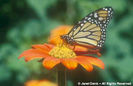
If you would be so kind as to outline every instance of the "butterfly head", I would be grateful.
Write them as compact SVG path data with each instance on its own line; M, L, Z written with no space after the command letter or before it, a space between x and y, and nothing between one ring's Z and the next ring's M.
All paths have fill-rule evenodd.
M64 39L62 40L69 44L73 45L74 41L74 40L67 35L62 35L60 37L62 38L60 39Z

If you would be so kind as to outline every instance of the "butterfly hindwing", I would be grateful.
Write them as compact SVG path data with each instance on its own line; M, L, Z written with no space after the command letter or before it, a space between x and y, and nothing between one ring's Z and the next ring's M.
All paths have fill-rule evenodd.
M89 14L84 18L80 21L78 22L80 23L76 24L68 34L69 37L73 39L76 43L84 45L93 45L98 47L102 47L102 46L104 43L106 36L106 29L109 22L112 17L113 11L114 10L110 7L104 7L106 8L102 8L95 11Z

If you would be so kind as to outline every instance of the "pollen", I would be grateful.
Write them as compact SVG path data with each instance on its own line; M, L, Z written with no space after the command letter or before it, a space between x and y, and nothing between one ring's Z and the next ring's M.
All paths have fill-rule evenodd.
M75 52L66 45L58 45L52 49L49 53L51 56L58 58L72 58L76 57L76 56Z

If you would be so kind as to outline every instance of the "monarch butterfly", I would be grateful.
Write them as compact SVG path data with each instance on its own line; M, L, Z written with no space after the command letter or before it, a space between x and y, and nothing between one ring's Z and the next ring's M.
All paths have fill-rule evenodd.
M69 44L74 45L75 43L81 45L85 46L88 45L92 45L100 48L101 47L102 47L105 41L106 35L106 29L109 22L112 17L113 11L112 7L103 7L105 8L101 8L89 14L76 24L73 27L67 34L63 35L61 35L61 39L65 40L65 42L67 42Z

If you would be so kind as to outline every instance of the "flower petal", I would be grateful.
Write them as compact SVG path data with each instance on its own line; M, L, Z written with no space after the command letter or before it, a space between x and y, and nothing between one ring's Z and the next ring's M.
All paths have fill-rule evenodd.
M43 51L35 49L30 49L25 51L18 57L20 60L21 57L25 57L25 60L28 61L29 61L36 58L40 58L51 57L49 56L47 51Z
M75 58L77 59L77 60L80 65L88 71L89 71L89 72L93 70L93 66L89 63L90 62L85 59L79 56Z
M75 47L75 51L87 51L89 50L87 49L92 49L90 50L97 48L95 46L89 45L85 45L87 46L83 45L75 44L76 46ZM81 50L79 50L79 49L80 49Z
M72 69L70 70L77 68L78 64L76 59L73 59L70 58L66 59L62 59L62 64L69 69Z
M52 31L50 35L49 42L49 43L57 45L56 44L62 43L62 38L61 40L60 36L68 33L72 27L73 26L69 26L63 25L65 26L60 26L56 28L53 30Z
M47 43L43 44L50 50L55 47L53 46L55 45L49 44L45 44Z
M102 69L104 69L104 63L99 59L95 57L89 56L79 56L77 57L85 60L86 60L90 63Z
M42 44L37 44L39 45L32 45L33 50L34 49L38 49L48 51L50 51L50 49L46 46Z
M81 46L75 46L75 49L74 50L77 55L90 54L97 54L100 58L101 54L99 53L99 49L93 49Z
M101 53L99 52L97 52L97 56L100 57L101 57Z
M44 59L43 64L44 67L48 69L51 69L56 65L60 63L60 59L58 59L51 57L52 58L48 58Z
M102 69L104 69L104 63L99 59L94 57L90 57L87 59L91 62L90 63L101 68Z

